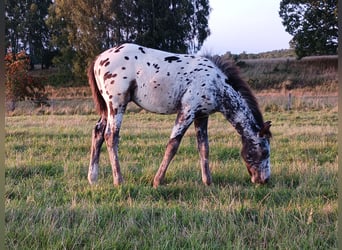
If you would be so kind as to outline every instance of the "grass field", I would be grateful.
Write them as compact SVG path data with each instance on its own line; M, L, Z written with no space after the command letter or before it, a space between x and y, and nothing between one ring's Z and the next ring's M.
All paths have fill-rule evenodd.
M111 170L105 146L103 146L100 164L99 184L91 187L87 181L91 130L98 117L94 115L68 115L66 111L61 115L26 115L6 117L6 140L5 144L6 164L5 207L6 244L7 249L337 249L337 132L338 116L336 108L299 109L288 112L271 109L263 115L273 122L272 130L274 137L271 143L272 178L266 186L253 185L240 157L240 139L230 124L225 121L222 115L216 114L209 119L210 165L213 177L213 186L207 187L202 184L194 129L190 128L183 140L180 148L166 175L166 184L155 190L150 185L159 166L174 120L174 116L163 116L146 113L128 112L124 118L119 152L125 184L117 188L113 188Z

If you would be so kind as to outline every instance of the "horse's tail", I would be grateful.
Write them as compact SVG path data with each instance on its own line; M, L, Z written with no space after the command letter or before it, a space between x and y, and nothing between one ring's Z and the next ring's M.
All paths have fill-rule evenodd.
M95 61L93 61L90 65L88 69L88 74L87 72L88 77L88 81L92 92L93 101L94 101L97 112L101 115L106 115L107 113L107 106L105 101L99 90L95 77L94 71L94 67Z

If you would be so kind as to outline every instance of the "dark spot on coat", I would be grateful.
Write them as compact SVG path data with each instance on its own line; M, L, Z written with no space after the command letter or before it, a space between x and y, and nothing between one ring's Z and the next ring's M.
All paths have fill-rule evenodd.
M129 60L129 57L127 56L124 57L125 60Z
M115 48L117 49L113 52L116 53L120 52L120 50L125 47L123 46L121 46L117 48Z
M168 61L166 62L170 63L173 61L176 61L180 59L179 57L175 56L168 56L170 57L166 57L165 56L164 61Z
M127 68L123 67L120 69L124 70Z
M124 75L123 79L127 79L129 77L125 76Z
M114 84L115 82L113 79L110 83L110 84Z
M109 61L109 58L104 59L106 60L101 60L100 62L100 66L102 66ZM106 64L105 66L107 66Z
M144 48L142 47L137 48L144 54L145 54Z
M135 59L138 60L138 58L139 57L135 56Z
M115 116L117 114L118 110L117 108L115 109L113 109L113 104L111 101L109 102L110 110L109 114L113 116Z
M103 81L107 81L106 80L111 78L112 76L112 75L109 71L105 73L103 77Z
M147 62L147 65L150 66L150 62Z

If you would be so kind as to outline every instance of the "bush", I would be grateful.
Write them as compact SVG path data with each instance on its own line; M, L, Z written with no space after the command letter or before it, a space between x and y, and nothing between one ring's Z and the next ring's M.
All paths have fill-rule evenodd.
M43 78L39 77L34 77L29 74L30 62L29 56L23 51L16 54L12 53L7 53L5 59L6 77L5 75L6 83L6 103L11 105L7 108L13 111L15 108L15 102L22 100L29 100L33 101L37 104L47 104L47 97L45 93L45 89L42 83Z

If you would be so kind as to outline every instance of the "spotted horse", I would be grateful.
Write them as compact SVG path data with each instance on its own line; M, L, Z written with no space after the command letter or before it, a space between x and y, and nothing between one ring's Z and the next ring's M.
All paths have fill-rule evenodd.
M203 183L209 186L212 182L209 166L209 147L207 129L209 115L215 112L221 112L237 131L241 135L242 145L241 155L244 160L253 183L265 184L270 178L270 131L271 121L264 122L255 97L248 86L239 76L237 68L218 57L205 57L193 55L169 53L133 44L124 44L117 47L109 49L100 54L88 69L88 77L96 108L101 117L93 130L90 162L88 174L88 180L91 184L96 183L98 178L100 149L105 140L112 168L114 185L120 185L123 181L118 156L119 133L124 113L128 103L132 101L142 108L148 111L161 114L172 114L177 113L176 121L171 133L162 162L154 178L153 186L157 187L163 182L168 166L176 153L182 138L189 126L194 123L197 139L197 145L200 157L200 163Z

